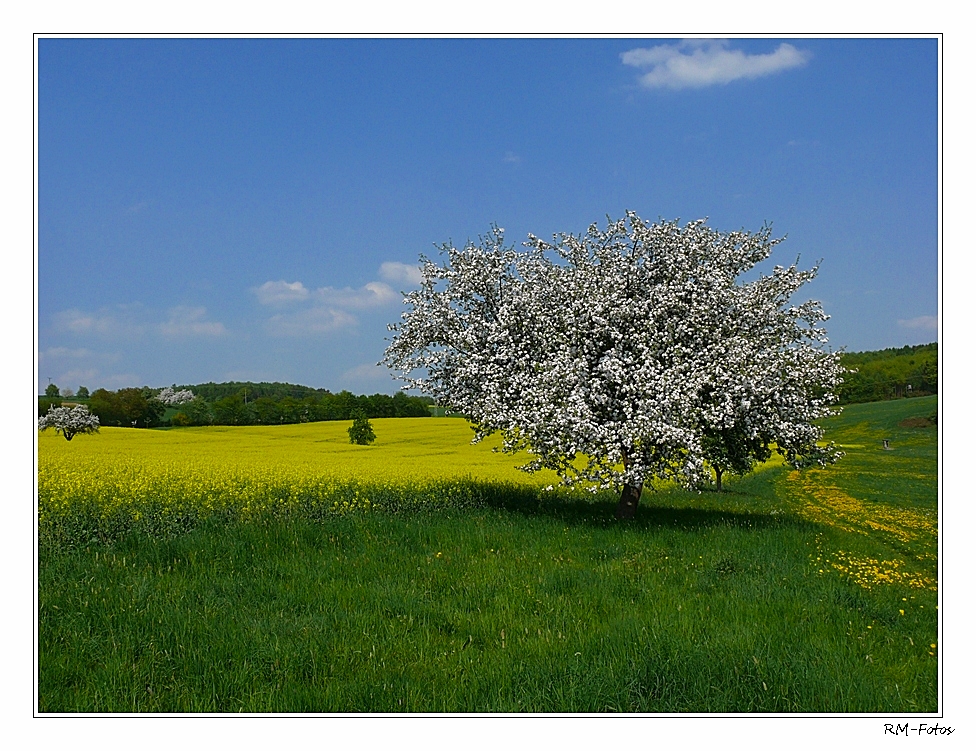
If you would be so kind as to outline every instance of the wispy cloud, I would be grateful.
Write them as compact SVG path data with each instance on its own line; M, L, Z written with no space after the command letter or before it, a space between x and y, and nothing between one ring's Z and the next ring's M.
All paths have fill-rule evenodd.
M521 161L521 157L517 154L511 151L507 151L503 159L503 162L511 164L519 164Z
M114 389L138 387L145 384L141 377L132 373L124 373L122 374L111 374L101 379L101 388Z
M73 388L83 386L91 387L94 383L100 383L99 378L99 371L94 368L78 368L65 371L59 374L53 381L63 388Z
M159 326L159 332L168 337L205 336L221 336L227 332L222 322L206 321L206 307L176 306L169 311L169 320Z
M357 324L357 319L344 311L329 307L319 306L300 311L296 313L275 315L266 322L265 326L268 333L274 336L300 336L330 333L353 327Z
M754 79L805 65L812 54L783 42L775 51L765 54L748 54L740 50L730 48L728 40L685 40L677 44L632 49L621 54L621 60L625 65L648 70L638 78L644 88L667 88L671 89L698 88L728 83L740 79Z
M142 377L133 373L107 373L97 368L76 368L60 372L52 381L60 387L63 393L66 388L76 391L79 386L86 386L91 393L100 388L115 390L121 388L138 387L146 384ZM42 388L47 384L44 377L38 387Z
M48 348L39 352L39 386L43 388L49 378L62 388L76 388L83 385L93 390L100 387L106 387L112 377L104 375L115 369L122 358L118 352L84 348L71 348L60 346Z
M261 304L277 306L308 301L316 304L348 309L360 310L379 307L400 299L399 295L387 283L380 281L372 281L357 289L347 287L339 289L328 286L316 289L312 293L300 282L269 281L253 290ZM420 270L400 263L388 262L381 266L381 276L392 281L400 281L419 282Z
M388 282L395 283L401 283L411 285L419 285L423 277L421 269L419 267L399 262L383 262L380 267L380 274L381 278Z
M282 281L269 281L254 289L260 303L264 305L279 305L303 301L309 297L309 292L300 281L290 283Z
M103 309L94 314L76 309L61 311L53 316L53 323L56 330L81 336L94 337L110 340L137 339L150 330L167 337L200 336L218 336L227 333L223 323L206 320L206 307L177 306L168 310L168 319L158 324L147 323L145 312L139 304L117 306L113 309ZM87 350L60 347L47 350L50 357L80 357L90 354Z
M315 294L317 299L328 305L343 308L360 310L379 307L401 299L400 295L384 282L373 281L356 290L349 287L341 289L326 287L318 289Z
M116 338L123 337L138 337L146 330L143 325L132 320L133 309L139 306L118 306L115 311L103 309L96 313L88 313L75 308L56 313L53 317L54 326L58 330L78 335L93 335Z
M388 368L372 363L363 363L344 372L340 377L340 383L349 389L362 391L364 386L368 384L371 388L381 388L389 385L394 378Z
M900 327L916 331L929 331L936 332L938 329L938 319L934 316L921 316L910 319L899 319L897 322Z
M80 359L89 357L92 353L90 350L83 348L52 347L38 353L40 361L44 362L50 359L64 360L65 359Z

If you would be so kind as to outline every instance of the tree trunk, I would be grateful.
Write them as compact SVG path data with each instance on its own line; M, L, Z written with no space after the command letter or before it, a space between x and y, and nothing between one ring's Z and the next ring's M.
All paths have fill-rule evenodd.
M723 470L719 469L720 468L715 467L716 481L716 489L718 493L722 492L722 478Z
M636 486L625 483L616 511L616 518L621 520L634 519L642 490L642 484Z
M637 507L641 496L643 485L643 481L635 485L625 482L616 511L616 518L619 520L629 520L635 517ZM625 470L630 468L630 460L626 448L622 453L622 462Z

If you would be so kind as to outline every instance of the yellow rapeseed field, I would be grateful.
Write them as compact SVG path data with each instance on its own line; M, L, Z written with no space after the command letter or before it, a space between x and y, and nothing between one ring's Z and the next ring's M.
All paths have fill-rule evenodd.
M464 420L453 418L390 418L372 420L377 439L370 447L350 444L345 421L278 426L221 427L156 430L105 428L93 436L79 436L70 442L51 432L38 434L39 523L41 534L63 532L57 537L103 537L141 523L154 528L189 527L193 521L220 513L241 518L271 512L342 512L380 504L389 507L420 501L462 503L483 491L485 482L540 487L558 480L551 472L529 475L516 469L528 458L493 452L498 440L471 445L472 430Z
M470 443L473 432L466 421L456 418L379 418L371 420L378 438L370 447L350 444L347 432L350 421L337 421L277 426L183 428L168 430L104 428L97 435L76 437L70 443L52 432L39 433L39 454L42 472L56 463L85 467L87 471L99 476L127 462L153 473L173 467L202 466L225 473L242 473L254 478L272 472L298 470L304 474L327 475L338 478L378 481L393 481L468 476L475 479L526 482L535 480L515 468L525 460L491 451L501 442L490 439L476 446ZM543 481L541 473L537 485L552 482L554 475Z

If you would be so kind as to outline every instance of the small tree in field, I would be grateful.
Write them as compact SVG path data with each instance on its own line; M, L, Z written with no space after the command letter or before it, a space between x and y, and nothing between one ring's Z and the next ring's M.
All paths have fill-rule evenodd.
M62 434L68 442L77 434L91 434L99 431L99 418L89 413L88 409L83 405L77 405L72 408L60 406L51 408L44 417L39 418L38 425L39 430L43 431L52 427L56 432Z
M368 445L375 441L376 436L371 424L363 411L358 411L354 413L353 425L348 429L351 444Z
M740 283L738 277L768 257L777 243L768 229L722 233L707 227L703 219L680 227L677 222L646 223L632 212L601 230L593 224L584 236L557 235L551 244L530 235L524 253L504 245L503 231L496 228L477 245L442 246L443 265L424 258L421 289L407 294L401 323L389 327L395 333L383 358L408 384L476 422L475 441L500 431L505 451L527 450L533 457L523 470L552 469L567 483L620 489L619 518L633 517L645 482L653 478L674 480L693 488L708 479L709 470L741 472L776 449L794 466L833 461L839 454L817 444L823 433L812 421L827 414L841 373L837 355L825 350L826 336L817 325L827 318L816 301L790 306L790 295L817 272L778 267L754 282Z
M45 396L52 398L57 398L61 396L59 387L55 384L51 383L45 388Z

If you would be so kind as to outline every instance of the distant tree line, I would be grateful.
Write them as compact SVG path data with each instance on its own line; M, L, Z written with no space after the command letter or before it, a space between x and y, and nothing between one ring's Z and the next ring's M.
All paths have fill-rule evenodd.
M297 398L287 395L277 397L266 395L253 397L249 386L210 402L200 394L171 417L172 425L270 425L352 419L359 412L369 418L394 417L430 417L429 400L399 392L393 396L385 394L362 395L358 396L346 391L335 394L328 392ZM188 389L197 393L194 386L184 386Z
M89 395L85 388L85 398L75 398L74 403L84 403L103 426L142 427L222 425L268 425L352 419L357 413L369 418L394 417L430 417L430 397L409 396L401 391L392 396L385 394L355 395L345 390L334 395L327 390L282 383L234 383L173 386L165 392L189 390L195 395L192 400L174 407L168 407L159 398L160 390L147 387L120 389L116 393L100 388ZM64 401L55 385L39 398L39 416L44 416L53 407L60 406Z
M938 393L938 343L863 352L846 353L841 356L841 365L853 371L844 375L844 382L839 390L840 404L858 403L934 394Z

